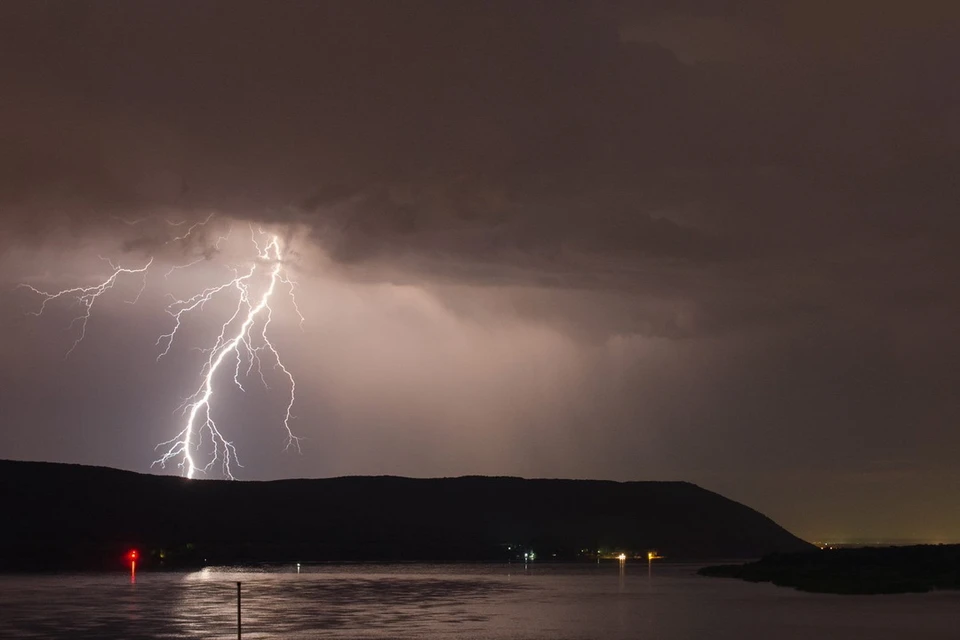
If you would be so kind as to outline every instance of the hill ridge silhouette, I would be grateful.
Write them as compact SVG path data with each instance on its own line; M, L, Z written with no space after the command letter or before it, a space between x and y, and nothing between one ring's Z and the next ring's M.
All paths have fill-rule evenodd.
M0 461L0 497L10 525L0 528L0 570L118 567L126 548L139 548L145 565L174 567L217 563L331 561L505 561L522 557L524 551L534 551L540 559L582 560L594 557L597 549L642 554L652 548L673 559L753 558L774 552L800 551L812 548L761 513L687 481L619 481L495 476L412 478L397 476L344 476L331 478L258 481L193 480L100 467L44 462Z

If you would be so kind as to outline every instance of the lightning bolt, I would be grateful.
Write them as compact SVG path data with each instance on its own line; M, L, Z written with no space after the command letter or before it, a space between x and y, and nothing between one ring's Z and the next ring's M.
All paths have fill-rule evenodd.
M280 236L251 227L251 240L256 254L246 268L231 268L232 278L181 300L167 293L172 299L165 311L174 319L171 330L157 339L158 361L168 354L185 319L192 312L203 312L205 305L215 298L233 293L237 298L236 306L221 328L211 347L200 350L207 356L200 372L200 384L178 409L185 422L176 436L156 446L163 454L150 465L165 468L167 464L176 462L186 477L193 478L199 473L207 473L219 464L224 477L234 479L233 468L240 465L234 443L226 438L214 415L215 392L221 374L232 369L232 382L244 392L241 377L251 375L255 366L262 384L268 387L263 368L264 357L284 379L289 392L282 422L286 437L285 451L295 447L300 452L300 439L291 428L296 397L296 382L269 336L274 310L271 305L278 290L285 290L302 328L304 319L295 296L297 284L287 273ZM41 296L40 308L30 314L40 316L48 304L59 299L72 299L81 306L81 313L71 321L70 327L80 324L78 335L65 357L69 356L83 340L95 304L124 274L142 274L143 281L136 298L127 302L135 303L145 289L147 273L154 261L151 257L143 267L125 268L108 261L113 270L109 277L95 285L47 292L26 284L19 285ZM181 242L212 219L212 214L169 242ZM169 269L165 277L177 269L185 269L205 259L204 257ZM204 455L201 450L205 436L209 437L213 449ZM217 239L216 250L229 235Z
M169 244L182 241L190 237L194 231L207 225L216 215L216 212L210 214L203 220L192 224L182 235L169 239L166 244ZM166 223L171 226L179 226L185 223L183 222L174 222L167 220Z
M216 376L232 354L235 361L232 380L243 391L240 372L243 355L249 360L247 374L256 365L264 382L261 366L261 352L267 352L289 383L289 397L283 421L287 437L286 450L295 445L300 451L300 440L291 430L292 410L295 402L296 382L269 338L268 331L273 315L271 300L279 285L286 286L301 323L303 319L295 300L295 283L285 274L279 237L273 235L262 248L254 236L253 241L258 253L256 262L244 273L234 272L234 278L218 286L206 289L190 298L173 302L167 310L174 319L174 329L157 340L165 346L158 359L168 353L185 314L201 308L216 295L231 289L238 291L238 304L232 316L224 323L203 367L201 384L181 407L186 419L183 428L174 438L157 446L168 448L154 464L163 467L171 460L178 459L185 476L192 479L198 471L206 473L219 461L224 476L233 479L232 467L239 464L234 444L224 437L212 413ZM196 459L194 450L198 447L203 434L207 432L213 444L213 454L209 462L201 467ZM251 293L251 282L259 269L267 270L267 284L259 296ZM255 335L253 330L259 321L260 329ZM230 330L241 319L239 326Z
M153 262L153 258L149 259L145 266L135 269L121 267L101 257L108 262L113 270L112 274L105 280L95 285L84 287L76 287L54 292L43 291L25 283L20 284L18 288L25 288L35 293L41 297L41 304L38 310L28 313L35 316L41 316L51 301L62 299L73 299L75 304L80 305L81 311L69 324L70 329L80 324L79 332L72 345L65 355L65 359L71 354L85 337L88 323L96 303L102 295L114 287L119 276L123 274L143 274L143 283L135 299L127 302L134 303L138 300L146 285L146 274Z

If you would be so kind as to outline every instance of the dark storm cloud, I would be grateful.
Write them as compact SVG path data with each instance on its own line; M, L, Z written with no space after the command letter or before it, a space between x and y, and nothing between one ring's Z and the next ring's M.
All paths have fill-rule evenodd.
M52 230L120 237L130 252L154 251L171 237L164 224L123 225L146 216L198 222L214 211L236 219L304 225L340 271L357 280L428 286L461 319L508 316L545 322L589 347L638 336L670 342L677 354L656 359L667 371L660 380L626 365L619 393L597 388L608 430L622 436L648 428L666 450L678 450L674 469L755 467L763 452L787 466L869 467L876 460L910 469L958 444L947 425L956 423L956 336L960 162L960 86L951 79L960 64L960 10L955 2L702 0L592 3L510 2L6 2L0 9L0 207L0 243L52 242ZM194 256L210 249L212 235L177 250ZM599 462L623 454L583 446L583 456ZM726 442L733 452L717 462L712 454ZM833 442L832 454L816 455L825 438ZM631 383L652 390L636 401ZM590 440L572 425L567 436Z
M152 209L226 209L235 215L308 222L337 258L347 261L414 253L463 262L516 264L571 277L593 264L570 275L567 256L603 256L625 267L665 261L699 267L852 249L867 231L877 245L910 234L939 236L957 226L948 211L956 159L958 91L942 82L958 56L948 9L922 11L913 20L890 16L896 4L856 3L864 12L829 10L826 4L714 3L283 3L268 10L255 3L52 3L6 6L3 196L7 203L51 202L83 211L84 217ZM715 30L750 28L765 40L730 59L722 38L691 63L677 34L705 21ZM30 215L28 227L46 217Z

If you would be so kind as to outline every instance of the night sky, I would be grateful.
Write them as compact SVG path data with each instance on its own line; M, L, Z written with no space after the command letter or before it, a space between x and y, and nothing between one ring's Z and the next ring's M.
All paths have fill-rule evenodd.
M157 337L171 329L165 294L187 295L218 283L249 256L249 222L283 238L286 266L297 283L303 328L286 298L279 298L271 331L297 386L294 426L303 453L284 451L282 378L247 384L245 394L218 377L217 420L238 448L241 480L372 473L423 476L482 474L634 480L688 480L755 507L806 539L960 540L960 336L960 232L960 3L868 0L575 2L0 2L0 457L105 465L145 472L178 473L153 467L154 445L175 436L181 420L173 411L198 385L202 353L237 303L219 300L188 320L172 352L158 362ZM18 282L46 290L91 285L111 275L101 256L132 269L156 258L140 299L141 277L123 277L94 307L84 341L65 359L76 335L77 307L54 302L37 318L38 297ZM213 215L190 239L174 240L182 230Z

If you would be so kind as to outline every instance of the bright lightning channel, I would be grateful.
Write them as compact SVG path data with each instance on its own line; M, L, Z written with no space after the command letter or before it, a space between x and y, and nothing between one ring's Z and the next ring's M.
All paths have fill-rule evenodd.
M257 260L243 275L235 270L233 279L218 286L206 289L190 298L175 301L166 309L175 321L173 331L158 338L157 344L165 346L158 359L167 354L181 325L183 316L193 310L200 309L217 294L235 288L239 293L238 304L232 316L224 323L213 347L207 350L208 358L202 369L202 381L193 395L181 406L186 419L182 430L172 439L157 446L168 448L154 464L163 467L172 460L177 460L186 477L193 478L198 471L206 473L219 461L224 475L233 480L232 467L239 464L233 443L224 437L211 412L215 376L232 353L235 360L233 382L243 391L240 374L243 354L248 358L247 375L255 364L265 385L261 367L261 352L266 351L273 359L275 368L279 369L289 382L289 396L283 422L287 437L286 449L295 446L300 450L300 441L290 428L296 388L295 380L267 335L274 311L269 303L279 284L286 286L301 323L303 319L295 300L295 283L284 273L280 239L273 235L262 248L252 233L258 252ZM207 431L213 443L213 458L201 468L196 460L194 450L199 446L202 433ZM251 280L261 266L268 268L267 286L259 296L252 295L250 288ZM242 323L231 334L229 328L241 317ZM255 339L253 329L260 321L260 329Z
M193 311L203 311L205 304L221 293L235 291L239 294L237 305L231 317L223 324L213 346L203 350L208 356L201 370L201 381L197 389L181 406L185 422L177 436L156 446L166 450L151 466L176 462L186 477L193 478L199 473L207 473L219 462L224 476L234 480L233 465L240 466L234 444L225 438L212 413L215 396L215 378L232 354L234 363L232 380L242 391L241 372L244 356L247 360L245 375L250 375L255 365L263 385L267 386L262 367L262 355L268 355L288 382L289 393L283 420L287 450L295 446L300 452L300 438L295 435L290 425L296 390L295 378L283 362L268 333L273 317L272 299L278 288L285 288L302 327L305 320L295 298L296 283L286 273L280 237L251 228L251 239L257 254L247 270L232 269L234 278L185 299L173 299L165 311L174 319L172 331L157 338L156 345L161 349L158 360L168 354L186 315ZM151 257L143 267L125 268L108 261L113 272L99 284L48 292L27 284L20 285L41 297L40 309L28 313L39 316L46 310L49 303L62 299L71 299L82 308L69 326L81 325L77 335L65 357L69 356L84 339L93 308L102 295L114 287L119 277L125 274L142 275L143 280L136 297L126 302L135 303L146 288L147 273L155 259ZM213 448L209 461L201 467L198 459L204 433L209 435ZM169 242L177 242L188 238L194 230L207 224L212 215L190 227L186 232ZM253 290L254 278L266 272L266 285L258 295ZM175 270L188 268L200 262L202 258L170 269L165 277ZM217 239L216 250L227 236ZM137 220L126 224L138 224L143 220ZM167 223L176 227L183 223Z

